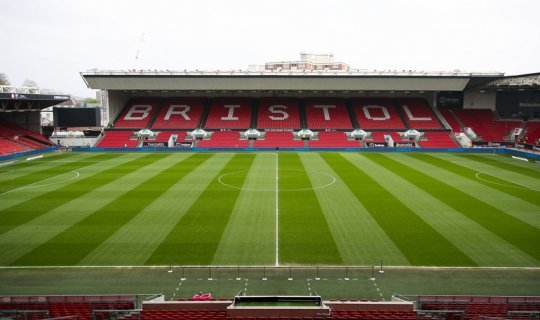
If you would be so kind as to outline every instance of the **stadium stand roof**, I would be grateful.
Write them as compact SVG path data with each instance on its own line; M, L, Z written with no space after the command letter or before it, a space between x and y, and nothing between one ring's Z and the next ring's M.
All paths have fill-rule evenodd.
M59 104L66 101L70 100L70 95L61 95L41 94L39 88L25 87L20 88L9 86L0 86L0 112L15 112L36 111L40 111L45 108Z
M107 90L162 92L201 92L210 93L218 91L225 93L231 91L250 92L254 93L264 91L303 92L306 96L308 92L355 91L362 93L366 91L462 91L467 88L477 86L503 77L504 73L497 72L481 73L474 73L458 71L446 72L431 72L411 70L377 70L349 69L345 71L319 71L313 70L273 71L229 70L204 71L196 70L192 71L154 70L92 70L80 73L89 88Z
M37 111L50 107L69 100L69 96L61 95L36 94L4 93L0 93L0 112L14 112Z
M528 74L512 76L509 76L491 81L483 85L478 89L488 91L495 91L516 90L520 91L531 90L540 90L540 73L531 73L533 74Z

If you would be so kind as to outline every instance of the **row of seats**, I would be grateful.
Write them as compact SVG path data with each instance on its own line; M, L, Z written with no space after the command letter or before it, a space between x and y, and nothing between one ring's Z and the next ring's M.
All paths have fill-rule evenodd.
M528 121L526 124L526 131L527 129L526 138L526 142L530 143L534 143L540 145L540 121Z
M305 147L304 140L294 140L292 132L266 132L264 140L254 140L254 147L259 148L272 148L276 147L293 148L300 148Z
M18 126L0 119L0 156L13 154L33 150L44 148L53 145L44 136Z
M355 121L361 128L372 129L387 129L400 130L409 128L424 129L443 129L436 115L424 99L409 98L405 99L369 98L352 99L350 102L354 111L354 119L351 119L344 99L323 98L319 99L304 99L305 121L302 121L300 99L284 98L265 98L257 100L245 98L217 98L212 100L205 119L204 107L207 101L202 98L173 98L163 101L158 98L134 98L127 103L114 124L115 128L145 128L149 126L153 129L196 129L203 121L205 129L246 129L252 127L264 129L298 129L306 126L311 129L351 129L356 126ZM252 114L257 110L257 115ZM258 108L253 107L258 104Z
M441 108L443 109L439 109L439 111L443 117L447 122L453 132L461 132L462 130L462 126L459 122L455 115L453 110L445 108Z
M254 140L252 145L250 145L250 141L245 139L240 139L240 132L236 131L214 131L209 139L201 140L196 141L196 146L203 148L245 148L250 146L257 148L273 148L277 147L288 148L301 148L305 147L316 148L358 148L362 146L361 141L357 140L349 140L345 132L334 131L330 132L322 131L318 133L318 139L306 141L294 138L293 132L287 131L266 132L264 139L260 139ZM104 138L98 143L97 147L137 147L139 142L135 137L132 131L106 131ZM428 148L454 148L458 146L448 132L424 132L425 139L420 141L420 146ZM365 142L385 143L384 135L390 135L395 142L411 142L408 140L404 140L397 132L389 131L372 131L372 138ZM156 142L167 142L172 133L178 135L177 141L181 142L186 140L186 132L174 132L162 131L158 135L155 140L150 140Z
M334 310L328 319L333 319L337 320L348 319L378 320L422 320L425 318L417 318L417 315L415 311L403 311L381 310Z
M14 154L27 151L31 149L23 145L14 142L9 139L5 138L0 138L0 156Z
M139 142L134 135L133 131L107 131L104 136L99 142L96 146L99 147L129 147L133 148L138 146Z
M0 312L7 310L13 311L20 315L24 315L21 319L34 319L57 318L72 316L76 316L80 320L89 320L94 318L92 317L94 310L132 310L135 305L131 302L92 302L60 303L58 302L50 303L44 302L46 303L0 303ZM96 319L110 319L108 312L103 312L100 317L96 314L94 315ZM37 313L37 310L48 312L48 316L44 316L43 312Z
M494 120L494 115L492 111L487 109L458 109L453 112L461 121L465 127L470 127L480 136L482 141L502 141L504 137L509 135L512 130L517 127L521 127L522 123L518 120L500 120L498 121Z
M249 140L239 140L240 133L231 131L229 132L213 132L211 140L200 140L198 146L201 147L214 147L243 148L249 146Z
M226 311L214 310L143 310L141 313L141 320L177 320L181 319L190 320L224 320L228 319L243 320L310 320L321 319L336 320L353 319L376 320L416 320L425 318L417 318L416 312L412 311L393 311L389 310L375 311L337 310L331 312L331 315L322 318L302 317L240 317L230 318L226 316ZM133 316L125 319L135 320L137 316Z
M30 137L37 141L45 145L51 145L50 141L44 136L40 134L26 129L22 127L12 123L0 119L0 137L26 136Z
M533 313L540 311L540 303L517 304L497 303L448 303L441 302L437 303L423 303L419 305L419 308L423 310L449 310L464 311L467 320L478 320L487 317L507 318L509 311L522 311L527 316L531 316L523 311L530 311Z
M348 101L352 107L352 119L348 109L346 100L337 98L307 98L303 100L288 98L263 98L258 100L246 98L217 98L210 101L209 109L205 112L206 98L172 98L163 100L159 98L134 98L127 103L114 124L116 128L137 129L149 127L153 129L195 129L204 123L203 127L210 130L229 129L247 129L252 127L262 129L298 129L305 127L315 130L334 129L350 129L357 127L367 130L386 129L391 131L404 130L411 128L421 130L436 130L445 128L434 111L424 99L416 98L356 98ZM440 114L454 132L461 132L463 127L471 127L483 141L502 141L513 129L522 125L521 121L513 120L497 120L490 109L439 109ZM540 132L535 122L530 122L529 135L529 142L537 142L540 137ZM300 104L304 105L305 119L301 111Z
M357 148L360 146L359 141L355 140L350 140L346 139L344 132L319 132L318 136L318 140L313 140L309 141L309 146L313 148L327 148L331 147L346 148Z
M28 303L0 302L0 316L16 311L25 319L62 318L60 317L75 316L80 320L101 319L154 320L247 320L292 320L313 320L321 318L299 317L239 317L231 318L227 316L227 311L223 308L216 309L215 306L201 304L197 309L192 307L174 310L153 310L143 309L140 314L134 313L130 314L127 312L134 309L134 303L126 301L115 301L109 302L102 301L98 302L42 302ZM331 320L357 319L372 320L424 320L431 319L430 312L432 316L436 316L437 309L449 315L446 319L455 319L450 315L452 310L456 311L456 316L463 312L466 320L477 320L490 317L521 319L520 315L509 317L512 311L530 312L528 316L540 310L540 302L514 303L495 302L491 303L441 301L435 302L426 302L418 301L418 310L394 310L390 307L380 310L380 306L372 310L360 310L355 307L343 305L338 308L331 306L331 314L320 317ZM125 310L125 314L112 314L108 312L101 312L97 310ZM47 316L36 311L48 312Z
M454 133L442 132L424 132L425 140L420 141L421 146L425 148L454 148L459 147L455 141L450 135Z

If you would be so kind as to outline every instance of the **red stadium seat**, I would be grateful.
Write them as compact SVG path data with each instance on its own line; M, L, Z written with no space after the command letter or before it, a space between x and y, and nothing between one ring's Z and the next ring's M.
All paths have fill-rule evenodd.
M455 113L466 127L470 127L480 136L482 141L503 141L515 127L521 127L521 121L517 120L505 121L507 120L494 120L493 111L488 109L459 109L454 111Z
M198 147L236 148L243 148L249 146L249 140L240 140L240 133L235 131L225 132L221 132L217 131L213 132L211 138L208 140L199 140Z
M0 155L6 155L45 148L51 146L52 144L48 139L41 135L11 123L1 120L0 121Z
M257 128L264 129L301 129L298 101L295 99L269 98L261 99L259 106Z
M305 146L304 140L293 140L293 132L265 132L265 140L254 140L254 147L263 148L273 148L277 147L292 148L301 148Z
M402 109L402 113L404 117L409 124L410 128L419 130L424 129L441 129L443 128L441 124L438 120L436 115L431 108L424 99L416 98L401 98L396 100Z
M345 132L318 132L318 140L309 140L309 148L359 148L361 143L357 140L348 140Z
M391 100L382 98L362 98L362 99L353 99L353 105L357 119L358 119L360 128L365 129L385 129L404 130L407 128L392 104Z
M528 121L526 125L526 130L527 130L525 134L526 138L526 142L540 145L539 138L540 140L540 122L538 121Z
M126 105L120 114L116 121L114 125L115 128L128 128L137 129L146 128L149 122L157 111L158 106L160 99L158 98L132 98Z
M18 144L8 139L4 138L0 138L0 155L8 155L22 152L32 150L27 147L23 145Z
M169 139L171 135L176 134L177 136L177 141L183 141L185 140L186 132L168 131L164 131L160 132L154 141L159 142L168 142Z
M423 136L428 139L420 141L420 146L427 148L455 148L459 147L450 135L454 133L442 132L430 132L426 131Z
M372 134L372 142L386 142L384 138L385 135L390 135L395 143L397 141L402 141L402 137L396 132L384 131L373 131Z
M133 131L106 131L104 136L100 142L95 146L100 147L135 147L139 144L139 140L133 139L132 138L134 134Z
M454 112L449 109L446 108L442 108L438 110L443 116L453 131L454 132L461 132L462 130L460 123L459 123L454 115Z
M166 100L164 104L152 125L152 129L195 129L199 124L203 110L204 104L204 99L196 98L172 98L167 100Z
M248 129L250 126L252 110L252 103L251 99L243 98L219 98L212 101L205 126L206 129Z
M347 110L345 105L345 101L341 99L307 99L305 104L306 108L307 126L310 130L323 129L352 129L352 124Z

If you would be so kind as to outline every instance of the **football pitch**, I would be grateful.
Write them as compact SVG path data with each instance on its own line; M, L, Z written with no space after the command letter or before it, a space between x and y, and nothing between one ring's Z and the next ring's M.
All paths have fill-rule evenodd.
M492 267L540 267L540 168L538 164L491 154L316 152L207 153L73 153L49 154L42 158L0 167L0 267L65 266L332 266L373 266L383 262L385 266Z

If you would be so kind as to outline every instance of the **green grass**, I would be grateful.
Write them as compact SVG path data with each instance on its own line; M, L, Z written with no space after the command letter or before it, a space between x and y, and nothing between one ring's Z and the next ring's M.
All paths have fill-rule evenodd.
M68 153L3 167L0 176L0 266L98 266L237 265L296 266L331 265L370 266L381 260L390 266L540 267L540 169L537 164L518 162L510 158L492 155L452 154L338 153L282 153L166 153L154 154L132 153Z

